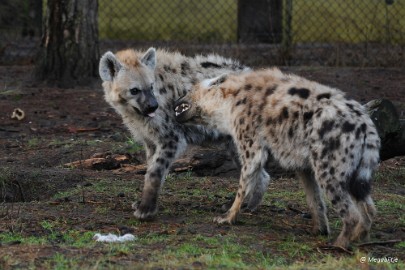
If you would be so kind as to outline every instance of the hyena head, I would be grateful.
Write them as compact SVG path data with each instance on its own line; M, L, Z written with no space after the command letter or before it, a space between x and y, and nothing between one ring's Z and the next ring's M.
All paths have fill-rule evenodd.
M175 112L176 120L180 123L196 125L203 125L212 128L217 128L217 123L215 123L215 116L220 114L221 108L223 104L223 93L222 89L217 89L218 86L225 81L228 75L224 74L212 79L207 79L193 86L192 90L190 91L184 96L175 102Z
M100 58L99 71L100 76L103 81L103 86L105 94L105 98L107 102L120 112L126 114L137 114L143 117L154 117L155 112L158 108L158 103L154 93L155 84L154 86L155 79L154 72L156 64L156 52L154 48L150 48L144 55L139 55L133 50L128 50L120 51L115 55L111 52L107 52Z

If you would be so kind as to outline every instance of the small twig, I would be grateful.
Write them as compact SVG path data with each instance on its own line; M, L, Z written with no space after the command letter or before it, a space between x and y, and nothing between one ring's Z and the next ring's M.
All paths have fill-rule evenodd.
M83 144L81 144L80 147L80 171L81 171L80 175L81 179L81 183L85 182L84 181L84 170L82 162L83 158ZM85 191L83 185L80 185L81 189L82 197L82 203L86 203L85 196Z
M287 209L296 213L301 214L306 214L306 213L298 209L291 207L293 206L288 206Z
M326 246L320 246L317 248L319 252L321 250L327 251L332 250L343 252L351 255L355 254L353 252L346 249L342 247L338 246L328 245L324 245Z
M398 243L402 241L403 240L396 239L395 240L379 241L369 242L358 244L357 247L360 247L374 245L388 245Z
M10 129L0 128L0 131L11 132L16 132L14 133L20 132L20 130L16 130Z
M19 192L21 196L21 201L24 202L26 201L25 198L23 190L19 181L18 180L14 180L12 183L18 187Z

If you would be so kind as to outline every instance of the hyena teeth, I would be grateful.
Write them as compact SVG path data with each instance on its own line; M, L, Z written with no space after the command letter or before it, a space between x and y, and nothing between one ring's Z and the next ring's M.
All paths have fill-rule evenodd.
M175 111L175 115L177 116L188 110L189 110L190 106L187 104L181 104L177 106L176 105Z

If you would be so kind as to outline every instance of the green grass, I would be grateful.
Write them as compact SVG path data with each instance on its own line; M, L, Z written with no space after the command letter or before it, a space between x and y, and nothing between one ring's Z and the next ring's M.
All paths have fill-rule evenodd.
M55 229L51 229L42 235L34 236L25 236L20 233L16 233L6 232L0 233L0 243L5 244L15 243L17 242L21 244L32 245L39 245L52 244L57 241L58 245L76 247L76 248L89 247L93 246L95 242L94 243L93 237L95 233L90 231L84 232L74 230L60 231L56 231Z
M220 1L214 0L197 1L185 0L173 0L169 1L161 0L156 0L152 1L146 0L114 1L102 0L99 3L99 24L100 38L104 39L108 38L144 40L163 40L161 41L174 40L217 41L227 41L236 40L236 1L230 0L224 0Z
M152 222L142 222L133 218L129 207L119 214L114 208L114 200L109 201L119 192L134 194L134 186L128 184L128 180L117 178L87 179L92 185L73 188L68 192L59 194L54 197L68 196L80 198L84 194L96 202L111 202L111 204L79 204L71 202L51 205L46 202L35 204L24 204L24 211L31 211L29 206L33 206L35 210L44 208L50 210L49 215L34 220L21 216L22 229L10 232L3 229L0 233L0 252L6 252L4 256L0 256L0 270L3 265L31 269L196 269L359 269L372 269L404 269L403 259L398 263L370 263L364 268L360 261L361 257L369 257L398 256L405 246L404 242L398 243L391 248L380 253L376 247L367 253L364 248L354 248L354 255L335 252L320 251L319 246L330 239L308 235L302 231L306 222L288 210L282 213L269 212L265 206L287 207L291 203L301 209L306 210L305 195L300 186L288 184L295 179L275 180L266 194L260 215L242 215L240 224L233 226L221 226L211 225L213 216L218 215L202 207L211 204L219 199L211 195L223 194L223 197L233 193L237 186L237 178L228 180L195 177L190 171L180 174L170 174L161 198L161 210L157 220ZM401 184L398 180L404 175L399 171L380 174L379 187L375 189L379 220L373 225L372 234L389 229L399 230L403 219L403 196L389 192L384 188L396 183ZM117 233L120 226L126 226L134 229L135 241L123 243L98 243L93 240L94 233ZM87 220L89 227L70 220L72 213L65 211L67 207L77 207L86 205L89 214L94 216L94 220ZM16 249L30 250L41 250L48 253L35 253L33 259L27 262L21 254L11 256ZM331 218L329 223L335 236L341 228L341 221L337 218ZM186 208L176 207L175 201ZM215 189L206 189L214 184ZM13 250L7 253L8 246ZM92 222L99 225L93 227Z
M237 235L229 236L229 235L225 238L220 235L209 237L201 235L197 235L192 239L175 247L169 248L167 252L158 256L155 260L159 261L159 265L169 269L178 267L180 265L191 266L197 262L205 267L209 269L251 269L252 267L262 269L267 269L272 265L279 265L285 263L284 261L274 260L267 255L264 254L253 249L249 249L244 245L239 243ZM150 265L154 265L153 261Z
M294 42L386 42L394 44L405 42L404 32L405 22L405 1L395 1L393 5L386 5L384 1L356 0L342 0L338 1L332 0L307 0L305 1L293 1L293 7L292 26Z
M141 0L117 1L99 0L99 30L101 39L122 39L126 40L163 41L181 40L203 42L237 42L237 1L231 0L207 0L203 1L183 0ZM393 44L405 44L404 30L405 22L405 1L394 1L394 5L386 5L385 1L369 0L302 0L300 1L293 1L291 29L293 43L308 42L385 42ZM282 3L287 6L286 0Z

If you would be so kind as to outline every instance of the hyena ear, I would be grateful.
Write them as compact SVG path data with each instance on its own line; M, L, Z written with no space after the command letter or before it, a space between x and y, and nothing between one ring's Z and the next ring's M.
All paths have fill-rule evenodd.
M219 85L226 81L228 74L223 74L219 76L211 79L206 79L201 82L202 87L206 88L210 88L210 87Z
M156 66L156 52L155 48L151 47L151 49L150 47L142 58L141 61L143 63L151 69L154 70Z
M122 66L121 64L112 52L108 51L110 52L107 52L101 57L99 65L99 74L102 80L105 81L112 81L117 74L119 70L120 70Z

